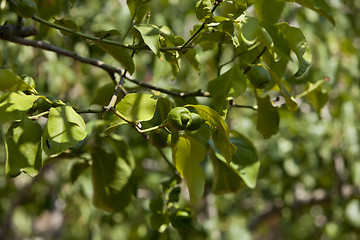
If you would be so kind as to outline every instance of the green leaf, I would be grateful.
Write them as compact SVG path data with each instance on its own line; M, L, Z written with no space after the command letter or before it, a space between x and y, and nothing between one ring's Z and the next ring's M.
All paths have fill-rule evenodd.
M115 87L113 83L109 83L107 84L106 84L97 88L96 89L90 102L90 104L96 104L101 106L105 106L109 103L114 92ZM124 95L121 91L118 96L117 101L116 103L121 100L124 96Z
M128 144L123 137L116 134L113 134L109 136L104 136L105 141L111 145L115 154L119 157L123 158L126 162L132 171L133 170L135 169L135 160L133 155L131 149Z
M295 2L301 5L313 10L329 21L334 25L335 25L335 21L332 14L331 9L327 2L324 0L283 0L281 1L290 2Z
M256 185L257 177L260 165L255 147L253 145L247 138L240 134L236 132L236 137L230 139L234 143L237 148L237 151L234 156L233 160L230 164L226 164L225 159L220 155L211 151L210 156L214 169L214 176L213 189L214 193L218 194L222 194L226 193L235 192L242 187L242 182L244 182L248 187L253 189Z
M114 45L101 42L96 42L95 45L102 49L104 51L109 54L125 67L126 70L131 74L133 74L135 70L135 66L132 58L127 49L117 46Z
M75 22L70 19L66 19L62 18L61 19L57 19L53 22L56 24L73 30L79 32L81 32L80 28L79 28ZM61 34L64 35L72 35L72 33L67 32L60 30Z
M254 5L256 13L261 21L265 21L273 23L277 22L280 17L285 5L285 3L278 0L256 0L255 2L254 0Z
M142 38L145 43L151 50L156 56L160 58L160 54L159 47L160 49L159 38L160 34L159 29L157 26L149 24L138 24L140 25L135 25L134 28L140 33Z
M133 185L131 178L132 174L132 168L128 164L125 159L112 152L109 153L98 147L94 147L91 151L92 165L93 198L93 202L96 207L110 213L123 210L131 200L131 196Z
M304 36L302 32L299 28L292 27L287 24L289 23L283 23L275 25L282 31L282 32L287 40L290 48L296 55L298 59L298 63L299 67L297 72L293 76L298 77L304 74L309 66L312 58L310 49Z
M212 16L211 9L212 5L210 0L200 0L196 3L195 12L196 10L196 15L199 21L204 22Z
M267 96L264 98L257 97L258 110L257 119L257 129L262 135L262 136L266 139L273 135L277 133L279 128L279 122L280 120L278 110L271 103L270 98L271 97Z
M230 139L233 144L237 147L237 152L236 152L230 165L239 175L243 180L248 187L253 189L256 185L260 164L255 147L253 145L249 139L240 134L236 134L236 137Z
M201 68L200 59L195 50L196 49L190 48L192 49L187 49L187 50L184 54L180 55L185 57L185 58L195 70L199 73L200 73Z
M226 159L227 163L231 162L232 158L236 151L236 146L231 143L229 139L229 130L227 125L222 117L213 109L209 107L202 105L185 105L188 106L193 107L205 122L207 124L212 128L212 138L216 147Z
M279 87L282 94L284 96L287 108L292 111L296 111L298 107L298 105L295 98L285 86L281 80L278 76L271 68L268 69L272 79L274 80L278 87Z
M72 164L70 171L70 179L73 184L90 166L90 164L86 161L77 161Z
M150 7L149 0L127 0L127 4L130 11L130 13L133 18L135 22L135 23L139 23L143 21L145 17L150 10Z
M132 122L136 122L149 121L153 117L155 112L158 99L153 95L137 93L129 93L116 105L115 109L125 116L129 120ZM115 115L114 115L109 127L104 133L109 134L115 130L119 126L127 123L127 122Z
M239 65L235 65L229 70L223 74L208 83L208 89L212 97L212 103L214 107L219 113L220 115L224 116L226 115L226 111L228 107L228 97L235 98L239 96L245 92L247 87L247 84L245 76L241 70Z
M32 107L34 103L37 99L41 97L42 96L29 95L25 95L23 92L19 91L12 91L7 93L6 93L0 97L0 124L11 121L16 120L22 120L25 116L27 111L29 111Z
M40 127L35 123L31 120L25 118L20 122L16 122L11 125L6 135L5 145L6 147L6 168L5 172L11 177L15 177L22 172L26 173L34 177L39 171L42 165L41 144L41 139L42 131Z
M73 108L69 106L62 106L54 108L50 108L48 119L48 121L45 127L43 137L43 149L47 156L55 156L68 149L75 146L77 143L85 138L87 134L85 130L85 124L83 120L79 114L77 114Z
M306 95L306 97L311 103L311 104L315 110L318 114L319 116L321 113L321 111L326 104L329 98L328 92L324 89L323 90L322 85L320 85L318 86ZM309 83L308 89L311 89L314 84Z
M205 179L205 175L199 164L202 160L203 161L206 155L204 147L198 142L194 139L186 135L181 135L173 147L172 152L172 156L174 164L176 168L184 179L188 187L191 202L194 203L200 200L202 196L204 191Z
M10 91L13 90L18 90L22 91L29 90L34 93L36 94L37 93L35 89L28 84L20 77L14 73L6 69L0 69L0 90Z
M260 22L258 19L250 17L246 17L242 20L241 25L241 36L245 43L249 44L253 44L254 43L256 39L258 34L258 30Z

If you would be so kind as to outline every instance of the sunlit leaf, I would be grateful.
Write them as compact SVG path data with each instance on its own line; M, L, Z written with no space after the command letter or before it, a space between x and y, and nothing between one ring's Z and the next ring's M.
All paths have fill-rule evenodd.
M197 112L205 122L207 124L211 127L212 131L211 134L215 145L226 159L227 163L231 162L232 158L236 151L236 146L231 143L229 139L229 130L227 125L222 117L213 109L209 107L202 105L185 105L195 108Z
M6 93L0 97L0 124L11 121L16 120L22 120L26 114L26 112L30 110L32 107L35 101L40 98L40 96L30 95L25 95L23 92L19 91L13 91Z
M211 18L211 7L212 5L210 0L199 0L196 4L195 10L198 20L203 22L210 18Z
M220 114L220 115L224 116L228 107L228 98L230 97L235 98L239 96L244 93L247 87L245 76L241 70L239 65L235 65L229 70L223 74L208 83L208 89L212 97L212 103L214 107Z
M28 84L20 77L18 76L14 73L6 69L0 69L0 90L10 91L13 90L18 90L22 91L29 90L33 92L34 93L36 93L36 90Z
M158 98L153 95L147 94L136 93L127 94L116 106L115 109L125 116L128 119L133 122L149 121L154 115ZM106 130L106 134L108 134L115 130L119 126L127 123L124 120L115 115L114 115L109 128Z
M265 98L257 97L258 110L257 119L257 129L262 135L265 139L277 133L279 129L279 122L280 120L278 110L271 103L270 98L271 97L267 96Z
M204 160L206 154L204 148L201 144L191 137L186 135L181 135L173 147L172 152L173 161L176 168L184 179L188 187L191 202L194 203L200 200L202 196L204 191L205 179L205 175L203 171L199 165L200 162Z
M127 4L130 11L130 13L132 17L135 21L135 23L139 23L142 22L150 10L150 6L149 2L151 1L141 0L127 0Z
M138 24L140 25L135 25L134 27L140 34L142 38L145 43L157 57L160 57L159 47L160 49L159 38L160 34L159 29L157 26L149 24Z
M22 172L24 172L32 176L37 174L42 165L41 144L41 139L42 131L40 127L35 123L31 120L25 118L20 122L16 122L11 125L6 135L5 145L6 147L6 168L5 173L14 178Z
M47 156L55 156L68 149L75 146L77 143L85 138L87 134L85 130L85 124L81 116L75 112L73 108L69 106L59 106L61 107L52 108L50 109L47 123L44 130L43 139L43 149Z

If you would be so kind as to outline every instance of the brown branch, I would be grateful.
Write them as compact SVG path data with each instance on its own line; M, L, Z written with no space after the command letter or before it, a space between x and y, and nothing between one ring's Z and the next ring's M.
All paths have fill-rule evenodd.
M42 41L34 40L29 40L17 36L22 33L23 27L21 30L17 30L15 35L11 35L6 29L8 29L7 25L0 27L0 38L7 41L22 45L30 46L53 52L63 56L69 57L80 62L95 66L104 70L110 74L116 73L123 77L127 80L141 87L161 92L169 95L181 97L210 97L210 94L201 90L190 92L186 92L174 91L162 88L146 83L144 83L129 76L124 74L125 70L111 65L106 64L98 59L90 58L82 56L72 51L67 50L53 45ZM115 81L114 84L118 84ZM115 80L112 78L113 82Z

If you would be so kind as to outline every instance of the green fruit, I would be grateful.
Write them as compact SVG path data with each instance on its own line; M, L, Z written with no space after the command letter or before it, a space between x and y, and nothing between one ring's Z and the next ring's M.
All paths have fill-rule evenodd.
M254 87L262 89L267 87L269 85L270 81L270 75L267 69L261 65L254 65L250 70L247 75L248 75L249 80Z
M152 145L158 148L164 148L169 145L170 139L170 134L164 129L162 128L151 131L149 134L149 140Z
M194 131L200 128L203 122L203 119L196 113L190 113L190 121L189 121L185 130L190 131Z
M170 127L170 128L178 130L185 130L189 121L190 121L190 112L187 108L181 107L176 107L169 111L167 118L167 121Z
M30 18L34 16L35 15L37 11L37 7L35 3L31 0L20 0L20 1L17 6L17 11L18 15L24 18Z

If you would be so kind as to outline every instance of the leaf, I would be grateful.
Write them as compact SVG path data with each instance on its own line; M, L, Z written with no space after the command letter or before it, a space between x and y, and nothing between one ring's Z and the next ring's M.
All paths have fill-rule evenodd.
M225 116L228 105L228 97L236 98L242 94L246 91L247 85L246 78L241 70L239 65L235 65L229 70L223 74L208 83L208 90L213 98L212 103L214 107L220 115Z
M36 94L37 93L35 89L28 84L20 77L14 73L6 69L0 69L0 90L10 91L13 90L18 90L22 91L29 90L34 93Z
M271 104L269 95L264 98L257 97L258 110L257 119L257 129L262 135L265 139L266 139L273 135L277 133L279 128L279 119L280 121L278 110Z
M280 78L278 76L271 68L268 69L272 79L274 80L278 87L279 87L282 94L284 96L287 108L292 111L296 111L298 107L298 105L295 98L289 91L282 82Z
M272 23L276 23L280 17L285 5L285 3L278 0L255 0L254 3L255 11L258 16L260 21L266 21Z
M202 160L203 161L206 155L204 147L198 142L194 139L189 136L185 135L181 135L178 140L173 147L172 152L172 156L174 164L176 168L184 179L188 187L191 202L194 203L200 200L202 196L204 191L205 179L205 175L199 164Z
M138 24L140 25L135 25L134 28L140 33L142 38L145 43L151 50L156 56L160 58L160 52L159 50L160 46L159 42L160 32L158 27L154 25L148 24Z
M253 145L249 139L240 134L236 134L236 137L230 139L233 144L237 147L237 152L236 152L230 165L239 175L243 180L248 187L254 189L256 185L260 164L255 147Z
M106 84L97 88L96 89L90 102L90 104L96 104L101 106L105 106L109 103L114 92L115 87L113 83L109 83L107 84ZM121 91L118 96L117 101L116 103L121 100L124 96L124 95Z
M329 98L328 92L322 88L322 85L320 85L318 86L307 94L306 97L311 103L311 104L315 110L318 114L320 117L321 111L326 104ZM310 83L308 89L311 89L313 85L316 85Z
M335 25L335 21L331 12L331 9L327 2L324 0L283 0L281 1L290 2L294 2L294 1L299 4L313 10L319 14L330 22L334 25Z
M90 164L86 161L77 161L72 164L70 171L70 179L73 184L90 166Z
M188 106L193 107L205 122L207 124L212 128L212 138L216 147L226 159L227 163L231 162L232 158L236 151L236 146L231 143L229 139L229 130L227 125L222 117L213 109L209 107L202 105L185 105Z
M112 44L108 44L100 41L101 42L96 42L95 45L102 49L104 51L109 54L125 67L126 70L131 74L133 74L135 70L135 66L133 60L131 56L128 52L128 50L122 47L113 45Z
M135 23L139 23L143 21L145 17L150 10L150 7L149 0L148 1L142 0L127 0L127 4L130 11L131 16L132 16L135 22Z
M75 22L70 19L66 19L62 18L61 19L57 19L53 22L56 24L73 30L74 31L81 32L80 28L79 28ZM60 30L61 34L64 35L72 35L72 33L67 32Z
M290 48L296 55L298 59L298 62L299 66L298 71L293 76L298 77L305 73L307 69L310 65L311 59L312 58L310 49L303 34L301 30L297 28L289 26L288 23L283 23L275 25L282 31L282 32L287 40Z
M250 17L245 17L241 23L241 36L245 43L249 44L253 44L257 38L258 30L260 22L258 19Z
M99 147L95 147L91 150L92 166L93 197L93 202L95 206L107 212L111 213L123 210L131 200L131 195L133 187L131 179L132 173L132 169L127 163L125 159L112 152L108 153Z
M73 108L69 106L59 106L61 107L51 108L50 109L47 123L44 130L43 139L43 150L47 156L55 156L68 149L75 146L77 143L85 138L87 134L85 130L85 124L83 120L79 114L77 114Z
M25 116L27 111L28 111L32 108L35 101L41 97L42 96L29 95L25 95L23 92L19 91L12 91L7 93L6 93L0 97L0 124L2 124L6 122L17 120L22 120Z
M31 120L25 118L20 122L16 122L11 125L6 135L5 145L6 147L6 168L5 172L11 177L15 177L22 172L26 173L34 177L39 171L42 165L42 161L41 140L42 131L40 127L35 123Z
M212 5L210 0L200 0L196 3L195 12L196 10L196 15L199 21L204 22L208 19L210 19L212 15L211 11L211 7Z
M131 121L134 122L138 122L147 121L151 119L154 115L158 99L153 95L137 93L129 93L116 105L115 109L118 111ZM119 126L127 123L122 119L115 115L114 115L109 128L104 133L109 134L115 130Z
M185 58L190 64L198 73L199 75L201 68L200 59L195 50L196 49L190 48L192 49L187 49L187 50L184 54L180 55L185 57Z

